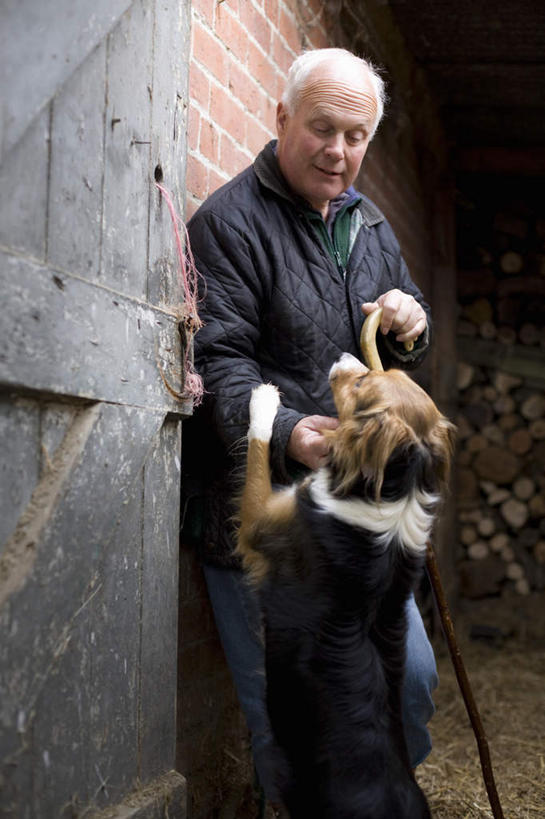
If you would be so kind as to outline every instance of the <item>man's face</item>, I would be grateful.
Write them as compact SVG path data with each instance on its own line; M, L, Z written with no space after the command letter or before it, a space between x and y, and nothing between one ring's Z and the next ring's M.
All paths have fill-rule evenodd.
M281 170L292 189L326 217L330 201L344 191L354 182L367 149L377 113L375 93L369 75L361 72L356 79L347 80L347 74L354 76L354 66L347 69L346 65L325 64L312 72L300 96L297 109L291 116L280 102L277 109L278 157Z

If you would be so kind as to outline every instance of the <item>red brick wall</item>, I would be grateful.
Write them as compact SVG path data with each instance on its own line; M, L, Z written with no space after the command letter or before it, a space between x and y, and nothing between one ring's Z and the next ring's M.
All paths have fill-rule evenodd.
M277 102L282 93L288 68L295 57L305 48L323 47L332 44L327 37L319 0L213 0L193 0L192 53L190 72L190 110L189 117L186 215L190 216L206 196L249 164L266 142L275 136L275 115Z

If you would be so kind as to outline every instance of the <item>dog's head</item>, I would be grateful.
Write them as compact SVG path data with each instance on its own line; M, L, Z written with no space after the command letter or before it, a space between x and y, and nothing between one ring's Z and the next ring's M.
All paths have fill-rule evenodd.
M402 482L407 490L412 485L430 492L442 492L447 481L454 441L454 427L438 410L431 398L405 373L399 370L380 371L370 370L352 355L345 353L331 368L329 379L339 417L339 426L335 431L325 433L330 441L330 464L334 478L334 493L340 496L351 494L356 486L365 486L376 498L388 497L389 487Z

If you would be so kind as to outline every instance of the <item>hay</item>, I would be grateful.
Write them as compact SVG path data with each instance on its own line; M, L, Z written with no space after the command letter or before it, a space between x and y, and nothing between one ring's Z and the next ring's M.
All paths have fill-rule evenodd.
M484 725L490 749L497 787L505 819L536 819L545 815L545 642L540 619L543 614L543 597L534 601L539 608L532 613L530 600L524 610L510 610L507 601L497 602L496 607L476 608L464 613L456 627L465 664ZM417 779L427 796L434 819L488 819L492 814L483 782L477 747L450 661L443 645L436 649L441 683L435 697L437 712L430 726L434 748L428 759L418 770ZM494 626L505 636L498 643L474 642L468 640L471 624L476 622Z

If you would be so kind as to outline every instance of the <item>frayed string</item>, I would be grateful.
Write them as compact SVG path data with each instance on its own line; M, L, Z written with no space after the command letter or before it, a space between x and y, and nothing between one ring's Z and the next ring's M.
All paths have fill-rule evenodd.
M198 313L198 274L191 249L187 229L184 222L177 214L170 195L164 187L156 182L155 184L165 201L170 214L173 227L178 258L177 271L184 298L183 327L186 335L183 346L183 375L184 397L189 396L193 398L195 405L199 405L202 401L204 390L201 376L195 372L191 358L190 337L203 325ZM180 228L182 229L185 246L185 254L182 244L182 239L180 235ZM168 387L170 392L180 397L172 388Z

